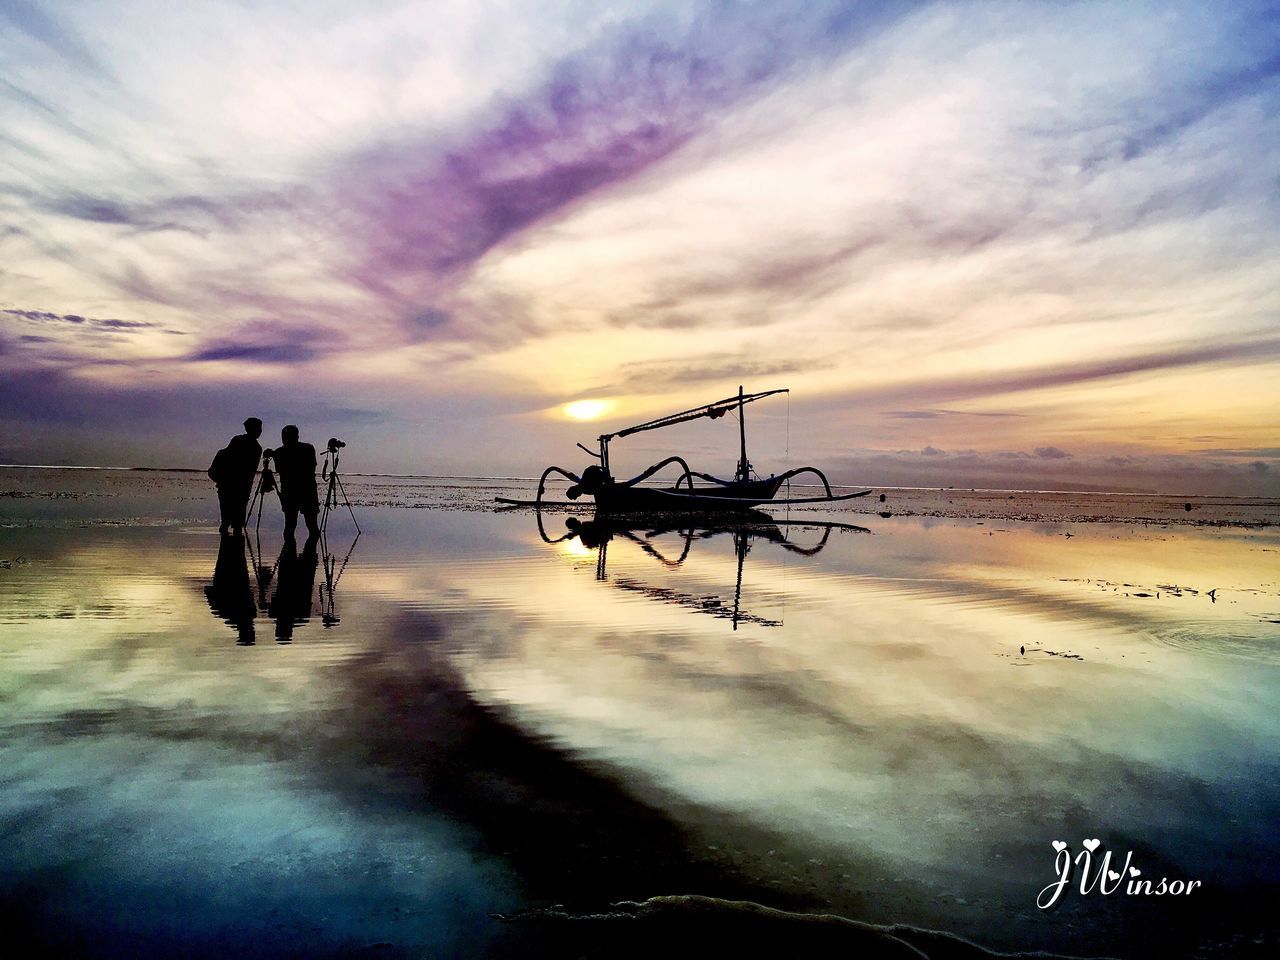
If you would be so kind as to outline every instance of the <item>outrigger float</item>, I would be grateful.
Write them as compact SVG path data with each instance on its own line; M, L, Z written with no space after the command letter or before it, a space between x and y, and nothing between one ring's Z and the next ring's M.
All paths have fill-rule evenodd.
M755 474L746 453L745 404L790 391L786 388L746 394L740 385L738 395L598 436L599 453L579 443L578 447L599 461L586 467L580 476L558 466L548 466L540 478L535 501L521 501L498 497L497 501L514 505L543 506L547 480L556 473L572 482L566 493L570 500L577 500L585 494L593 497L598 511L609 513L639 512L747 510L765 504L781 506L836 502L869 495L871 490L835 495L827 478L817 467L803 466L764 479ZM610 442L616 439L703 418L718 419L736 409L739 421L740 457L732 480L692 470L682 456L669 456L629 480L618 481L610 471ZM774 499L784 483L802 474L813 474L823 486L824 496ZM667 488L639 485L672 463L683 471L672 486ZM695 479L705 482L695 486Z

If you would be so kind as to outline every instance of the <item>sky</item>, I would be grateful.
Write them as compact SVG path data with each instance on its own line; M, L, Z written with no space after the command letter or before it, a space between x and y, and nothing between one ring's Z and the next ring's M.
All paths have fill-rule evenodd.
M702 2L168 3L0 1L0 462L204 467L248 415L264 419L268 443L289 422L314 442L343 437L350 472L534 476L550 462L581 470L595 434L737 392L788 387L791 393L747 408L750 455L761 474L814 463L841 483L1155 490L1184 493L1280 496L1280 6L1262 3L1012 2ZM680 451L700 469L732 473L737 431L727 419L623 439L611 449L618 474Z

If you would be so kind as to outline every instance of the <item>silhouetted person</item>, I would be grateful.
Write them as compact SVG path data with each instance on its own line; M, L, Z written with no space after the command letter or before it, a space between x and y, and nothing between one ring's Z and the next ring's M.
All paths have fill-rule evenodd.
M257 611L245 557L245 542L242 536L219 537L219 548L212 583L204 588L212 612L239 633L238 645L251 645L255 643L254 621Z
M285 517L284 533L287 539L293 537L300 511L303 516L310 538L319 534L317 523L319 507L316 479L317 456L313 445L299 441L299 431L296 425L286 425L281 432L282 444L275 451L274 458L278 475L280 500Z
M291 643L294 626L306 623L311 614L315 578L318 562L315 536L309 536L305 542L301 554L296 554L296 543L291 537L285 540L277 563L276 588L268 609L269 614L276 622L275 639L281 643Z
M243 529L246 519L245 515L261 455L261 449L258 439L262 432L262 421L252 416L244 421L245 433L232 438L228 445L216 454L207 474L217 484L220 512L220 533L225 535L231 530L238 532Z

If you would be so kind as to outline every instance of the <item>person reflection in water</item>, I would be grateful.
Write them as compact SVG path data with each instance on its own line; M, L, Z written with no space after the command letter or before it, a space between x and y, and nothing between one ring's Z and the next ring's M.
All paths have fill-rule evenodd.
M207 474L217 485L220 513L220 533L225 536L229 533L239 534L244 529L246 512L261 455L261 447L258 440L262 432L262 421L255 416L244 420L245 433L232 438L226 447L217 452Z
M238 645L253 645L255 641L254 619L257 611L245 556L245 542L242 536L221 536L219 540L219 548L212 583L204 588L210 608L214 615L238 631Z
M317 536L309 536L305 542L301 553L296 553L296 542L290 537L285 540L278 560L275 591L268 608L268 613L276 622L275 636L278 643L289 643L292 639L294 627L306 623L310 617L318 559L316 546Z
M299 431L297 426L292 424L284 427L281 432L282 443L274 455L279 482L279 495L285 518L284 536L292 540L300 511L307 526L309 539L318 536L317 518L319 511L318 496L315 475L317 464L316 452L313 445L299 441Z

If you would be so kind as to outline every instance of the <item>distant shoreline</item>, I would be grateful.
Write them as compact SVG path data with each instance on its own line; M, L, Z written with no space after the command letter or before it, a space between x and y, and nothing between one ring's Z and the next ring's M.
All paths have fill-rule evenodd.
M1047 495L1086 494L1101 496L1161 496L1209 501L1222 500L1266 503L1276 501L1275 497L1157 491L1149 488L1116 488L1104 490L1084 487L1050 488L1009 488L952 486L886 485L867 484L832 484L836 487L872 487L877 490L930 491ZM199 468L133 466L97 466L42 464L0 464L0 470L16 469L45 470L171 473L200 474L206 472ZM536 483L538 477L369 473L344 472L344 476L372 478L415 480L444 480ZM795 484L800 487L811 486L807 484ZM550 483L564 482L553 479Z

